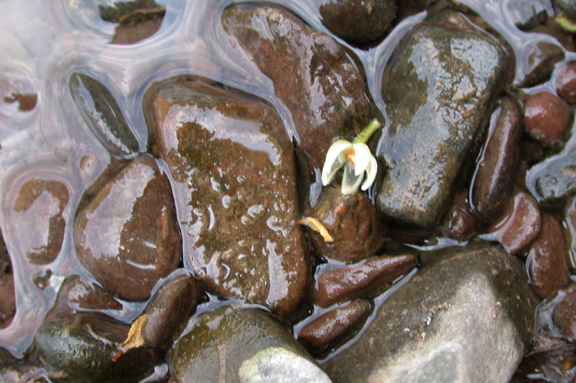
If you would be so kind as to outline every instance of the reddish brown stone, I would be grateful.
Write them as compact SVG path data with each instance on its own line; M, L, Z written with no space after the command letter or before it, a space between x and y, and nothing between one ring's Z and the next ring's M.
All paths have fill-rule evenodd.
M105 286L124 299L139 301L148 299L152 289L159 279L168 275L178 266L181 258L181 241L174 202L168 177L160 172L155 160L150 157L142 157L133 161L108 182L77 215L74 228L75 242L79 259L88 270Z
M371 311L371 304L365 300L356 300L325 313L312 321L300 330L297 340L302 344L315 356L319 356L333 349L338 345L351 338L362 325Z
M514 177L510 176L518 173L520 162L520 151L517 149L520 143L521 133L521 115L519 107L516 102L506 96L500 100L499 108L493 117L490 129L481 158L477 166L472 187L472 205L477 216L483 221L492 222L498 217L513 191Z
M523 249L530 244L540 231L541 223L540 211L537 204L531 196L521 190L517 190L509 201L502 215L489 229L489 233L486 237L486 239L499 241L506 250L513 254L519 253Z
M554 309L553 316L554 322L562 329L566 336L576 341L576 284L571 284L564 292L566 294Z
M562 69L556 79L557 94L565 101L571 104L576 104L576 62L572 62L567 64L565 68Z
M384 241L383 231L378 219L375 207L370 198L360 191L344 196L337 187L324 187L316 205L309 215L321 222L333 239L333 242L327 242L319 233L309 230L311 241L318 255L322 257L326 257L348 263L356 262L374 254L378 251Z
M415 267L417 262L416 257L410 254L405 255L387 256L375 256L355 264L336 269L329 270L322 273L318 278L316 286L313 294L313 302L322 307L327 307L335 303L364 296L369 296L381 292L392 284L399 276L407 273Z
M549 92L540 92L529 96L524 105L524 111L525 131L532 137L547 147L556 147L561 145L566 131L572 118L572 114L569 106L559 97Z
M10 325L16 310L16 305L14 283L14 279L12 274L7 274L3 275L0 275L0 328L4 328Z
M568 284L570 280L570 273L568 268L563 236L562 229L558 221L550 215L544 214L542 217L542 227L539 234L531 245L528 252L528 260L531 278L534 289L539 296L544 299L551 299L555 297L560 289Z
M61 251L66 225L66 220L64 213L69 197L69 193L67 187L59 181L34 178L25 182L22 186L13 207L12 224L18 229L14 234L21 245L30 263L43 265L53 262Z
M456 195L454 199L452 207L449 210L445 217L444 222L441 228L442 235L462 241L468 240L475 232L477 225L477 221L472 211L467 199L468 191L466 190Z

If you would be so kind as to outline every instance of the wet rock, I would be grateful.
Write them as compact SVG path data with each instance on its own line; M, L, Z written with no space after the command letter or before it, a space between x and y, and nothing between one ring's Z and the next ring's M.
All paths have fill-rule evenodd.
M338 347L343 343L353 337L361 327L367 318L371 311L372 307L369 301L363 300L355 300L326 312L306 325L299 331L297 339L302 344L316 357L322 356Z
M442 226L440 230L443 236L452 238L461 241L465 241L471 238L476 231L477 221L468 201L468 193L465 189L464 191L457 194L454 198L453 204L446 215Z
M524 111L525 131L533 138L546 147L555 148L561 147L563 139L572 118L572 113L569 106L559 97L549 92L543 91L529 96L524 105Z
M4 275L0 275L0 329L3 328L8 327L12 321L16 310L16 305L14 283L14 279L12 274L6 274Z
M327 307L335 303L364 296L375 296L391 286L393 282L403 275L406 274L416 266L417 261L415 256L410 254L390 256L381 256L371 257L365 260L355 264L339 268L328 270L322 273L317 278L317 282L313 294L312 301L322 307Z
M564 293L565 295L555 307L553 313L554 322L561 328L565 335L572 340L576 340L576 285L573 283L565 289Z
M0 380L4 383L49 383L42 368L38 364L24 363L25 364L20 363L19 365L15 365L5 368L0 371Z
M44 322L39 329L35 337L35 344L39 354L39 360L48 373L51 380L58 383L71 382L109 383L122 382L138 382L153 372L154 366L162 362L162 353L156 350L141 348L132 350L124 355L114 362L113 357L116 352L116 345L127 337L129 326L110 319L96 318L79 314L71 316L56 317Z
M3 367L7 366L12 365L17 363L18 359L14 357L11 353L6 350L2 348L0 348L0 371ZM2 377L2 375L0 372L0 377Z
M225 306L198 316L190 332L183 336L171 349L169 361L178 383L191 382L208 383L217 380L229 383L252 383L263 382L290 383L318 382L327 383L331 381L306 351L281 325L264 312L253 309L237 309Z
M348 54L334 39L306 25L299 19L282 8L249 4L237 4L228 8L223 12L222 21L225 28L230 34L236 37L241 45L252 54L253 60L262 72L272 80L276 96L291 112L300 153L300 160L308 173L311 181L320 185L320 170L323 165L327 151L333 141L339 138L352 139L370 120L367 86ZM312 205L317 197L311 196Z
M570 197L576 193L576 147L572 144L566 145L562 151L556 155L552 156L530 168L526 175L526 184L530 191L538 201L548 205L554 206L561 205Z
M556 0L555 3L566 15L569 19L576 20L576 1L574 0Z
M85 74L79 73L73 73L69 79L69 90L78 110L94 136L110 153L118 157L130 156L139 151L139 143L125 120L121 110L117 102L111 92L99 81Z
M452 21L459 29L427 23L422 24L410 33L395 51L382 81L382 94L391 123L388 133L382 136L379 154L381 160L387 164L387 170L378 189L377 206L381 213L401 223L422 227L432 226L440 219L460 169L484 126L484 117L490 110L493 101L505 79L507 55L497 41L474 29L462 15L455 14L450 18L443 16L442 20ZM427 65L420 65L425 56ZM461 24L469 24L467 29L462 28Z
M311 211L309 216L319 221L325 228L332 238L334 242L327 242L318 232L309 230L311 242L318 255L347 263L357 262L376 253L384 242L384 232L377 216L376 209L369 197L359 191L353 194L343 195L337 187L324 187L317 203Z
M135 0L137 1L115 2L113 6L98 5L100 15L103 20L119 24L116 28L116 32L114 38L111 43L123 45L133 44L151 36L159 30L162 24L163 18L166 12L166 7L157 4L152 0Z
M368 1L352 0L337 1L329 0L322 0L319 10L323 23L331 32L352 44L363 45L379 41L384 38L396 15L396 2L393 0L372 0Z
M12 224L16 229L17 241L26 255L30 263L44 265L53 262L60 252L65 234L67 215L65 211L69 198L69 192L67 186L58 181L32 178L22 185L13 207Z
M515 178L510 175L517 174L520 164L520 153L518 149L522 132L522 121L519 107L512 99L505 97L500 100L499 107L493 115L491 124L484 147L473 178L472 189L472 205L477 216L484 221L491 222L500 215L512 192Z
M517 254L534 240L540 231L541 227L541 217L539 207L532 197L526 193L520 190L516 190L513 196L508 202L501 216L488 230L489 234L482 237L487 240L495 240L501 243L504 248L512 254Z
M200 285L193 276L187 273L181 273L164 283L151 299L144 311L147 319L141 330L143 340L145 345L151 347L162 347L167 345L181 332L200 301L203 292Z
M122 310L123 306L112 294L97 284L83 281L78 275L71 275L66 278L59 289L57 298L52 310L48 315L48 317L55 315L70 315L77 312L96 312L112 310Z
M380 306L374 319L364 331L360 339L321 366L335 382L498 382L507 383L516 369L532 337L531 329L537 300L527 283L527 278L522 262L496 247L469 247L462 249L447 250L432 263L423 267L409 282L401 286Z
M576 62L570 62L561 70L556 78L556 87L557 93L562 99L568 103L572 104L576 104Z
M7 250L3 235L1 229L0 231L0 275L2 275L11 272L12 267L11 266L11 260Z
M99 191L78 214L75 221L74 234L78 257L84 266L105 286L124 299L139 301L148 299L152 289L159 279L168 275L179 265L181 254L181 240L171 188L167 176L160 171L154 159L149 157L142 157L133 161L124 168Z
M302 233L296 222L298 218L298 200L296 186L296 173L293 147L275 110L263 101L242 93L194 79L176 78L158 84L147 92L145 105L149 105L148 125L156 139L160 156L166 161L174 179L174 186L185 243L185 263L208 288L222 296L244 299L248 302L262 304L282 314L288 314L297 308L305 292L309 278L309 267Z
M561 344L550 349L528 355L522 362L516 374L510 383L525 383L528 377L538 377L536 381L549 382L572 382L576 376L576 372L574 368L576 364L576 347L572 344Z
M549 214L544 214L542 217L542 226L539 234L531 245L528 251L528 261L531 278L534 289L539 296L544 299L553 299L561 288L567 285L570 280L570 273L568 268L564 243L562 228L557 220Z
M568 257L569 263L570 268L576 268L576 199L572 199L567 205L567 206L562 226L564 230L563 232L566 245L566 249L568 253Z
M518 67L522 77L514 84L519 88L528 88L543 83L549 79L554 69L555 64L563 60L565 56L563 48L555 44L545 41L532 41L523 45L520 54L518 55L519 59Z
M524 30L531 29L545 21L548 16L547 10L552 8L550 0L539 0L527 2L522 0L507 0L505 3L505 8L510 16L512 21L516 24L517 27Z

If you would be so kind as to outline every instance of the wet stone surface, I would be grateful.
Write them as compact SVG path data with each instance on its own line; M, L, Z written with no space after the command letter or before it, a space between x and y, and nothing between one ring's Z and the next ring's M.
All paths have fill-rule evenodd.
M344 49L331 37L313 29L283 8L250 4L242 4L229 7L223 13L222 20L224 27L252 56L253 60L263 73L273 81L275 94L291 112L299 149L300 160L309 174L311 182L319 182L319 173L314 174L315 169L321 169L328 149L333 141L339 138L351 139L370 119L369 103L366 85L356 66ZM306 182L305 176L302 182Z
M512 254L518 254L524 249L534 240L541 230L541 216L539 207L532 197L524 191L518 189L513 192L512 197L504 208L500 216L491 226L488 230L489 234L485 235L485 239L490 240L496 240L500 242L504 248Z
M576 104L576 63L572 62L566 65L560 72L556 80L557 93L562 99L570 104Z
M565 286L569 283L570 277L564 245L563 232L560 223L552 216L545 213L542 217L542 224L540 232L531 245L527 254L530 274L534 290L542 299L553 299L561 288Z
M175 344L170 352L170 363L178 383L191 382L212 382L216 379L230 383L249 383L266 382L289 383L295 382L302 383L328 383L330 380L306 351L281 325L265 313L254 309L241 309L224 306L209 313L202 314L195 319L192 329Z
M338 268L328 270L321 273L317 278L317 282L312 295L312 301L322 307L327 307L337 302L342 302L347 300L364 296L375 296L392 286L392 282L411 271L416 265L417 261L415 256L410 254L405 255L389 256L375 256L354 264Z
M438 256L437 260L421 270L406 284L402 286L378 308L376 316L356 343L326 362L321 366L335 382L465 382L508 382L518 365L530 341L533 313L537 300L527 284L527 276L521 263L497 247L469 247L464 249L448 251Z
M545 41L536 41L525 44L522 48L524 54L521 56L522 64L521 62L523 78L515 85L520 88L528 88L544 82L549 79L554 69L554 65L564 59L565 55L562 47L556 44Z
M382 80L382 96L387 106L387 112L391 123L388 133L382 136L379 157L388 168L378 188L377 205L381 213L400 223L422 227L434 225L441 217L462 163L474 146L474 142L485 126L485 116L489 111L505 79L507 55L497 41L474 30L472 26L464 30L426 23L412 31L394 54L391 63ZM425 56L429 65L423 66L418 64ZM460 24L465 24L466 20L458 20Z
M113 357L116 352L116 345L123 341L128 334L129 326L122 324L104 316L92 317L81 314L76 314L71 316L55 317L43 323L35 337L35 344L40 356L39 360L48 373L49 377L56 382L71 383L80 381L94 383L138 382L144 377L149 375L157 364L161 362L163 356L160 351L141 348L130 351L114 362Z
M152 289L159 279L166 276L179 266L181 255L181 241L172 192L167 176L161 172L153 158L149 157L141 157L131 162L125 167L98 192L77 215L74 230L75 242L79 259L86 268L105 286L124 299L139 301L149 298Z
M309 323L300 330L297 336L298 341L302 344L316 357L320 357L330 351L333 351L340 344L353 337L364 323L371 311L372 306L368 300L355 300L341 306L336 307L320 316Z
M298 217L298 197L296 187L296 171L292 144L285 133L283 124L273 108L259 99L193 79L177 78L156 85L147 96L150 107L149 126L157 140L158 152L168 165L173 176L175 191L185 243L186 263L209 289L224 297L240 298L248 302L263 304L281 314L289 314L297 308L303 297L309 280L309 265L302 233L296 222Z
M500 215L513 190L514 180L510 175L518 173L520 164L520 153L516 149L520 143L522 131L522 120L518 104L510 98L505 97L500 99L497 110L493 116L486 142L476 169L472 185L472 202L476 215L483 221L492 222Z
M372 0L368 1L354 0L335 1L329 0L323 0L319 9L323 24L335 34L351 44L362 45L376 42L384 37L396 15L396 0Z
M377 215L375 206L367 195L359 191L348 195L343 195L338 187L324 187L317 203L308 215L319 221L329 233L334 241L328 243L319 233L309 230L309 237L318 256L348 263L356 262L376 253L384 242L384 229Z
M24 183L21 187L17 198L12 209L14 213L12 216L18 228L17 236L21 245L25 247L24 251L30 263L44 265L53 262L60 252L64 237L68 215L65 211L69 198L69 192L67 186L58 181L33 178Z
M524 113L525 129L526 133L546 147L554 148L558 148L562 146L564 136L572 119L572 113L567 103L557 96L549 92L539 92L529 96L524 105Z

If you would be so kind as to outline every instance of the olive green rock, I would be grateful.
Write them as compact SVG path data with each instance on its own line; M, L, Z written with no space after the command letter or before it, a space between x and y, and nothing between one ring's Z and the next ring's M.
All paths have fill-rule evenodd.
M461 167L473 148L475 141L485 127L485 120L503 83L507 61L507 54L495 39L474 29L462 15L452 14L443 19L458 25L446 26L429 22L420 25L401 42L390 61L383 77L382 95L387 107L390 124L387 133L383 134L380 142L379 159L386 164L387 169L378 189L377 206L380 212L397 222L413 226L426 227L434 225L441 217Z
M327 383L331 381L302 346L275 320L264 312L256 309L242 309L225 306L197 317L191 331L181 338L172 348L169 355L169 363L178 383L190 382L203 383L213 382L242 383L268 382L273 383Z

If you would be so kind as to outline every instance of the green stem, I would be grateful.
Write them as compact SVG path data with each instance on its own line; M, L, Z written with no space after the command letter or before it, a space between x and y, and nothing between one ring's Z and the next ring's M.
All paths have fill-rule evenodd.
M364 144L368 141L375 131L379 129L382 125L377 119L373 119L354 139L351 144L357 144L361 143Z
M561 15L560 15L555 18L556 23L560 25L563 29L570 33L576 33L576 23L573 21Z

